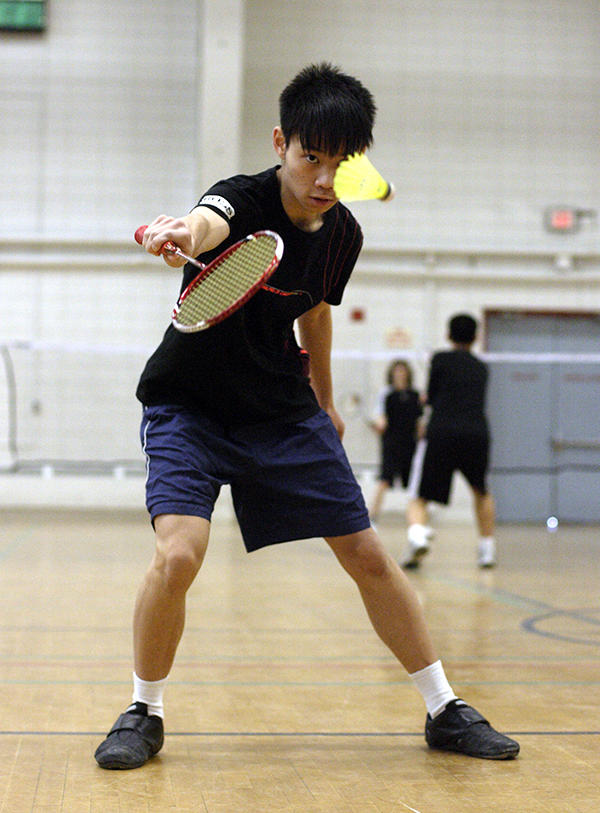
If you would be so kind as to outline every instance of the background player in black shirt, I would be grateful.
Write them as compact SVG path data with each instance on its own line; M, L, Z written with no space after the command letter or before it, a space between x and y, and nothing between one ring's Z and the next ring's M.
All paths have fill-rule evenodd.
M485 413L485 399L488 376L487 366L472 354L471 349L476 337L477 323L469 314L458 314L449 320L449 338L453 346L452 350L435 353L431 362L427 395L427 402L431 409L426 433L427 443L415 497L408 505L408 546L402 562L404 568L415 568L429 549L427 502L432 501L448 505L454 471L459 470L464 476L472 489L474 510L479 533L478 552L479 567L493 567L496 562L494 533L495 515L494 500L487 486L490 440L488 424Z
M393 486L395 480L399 478L404 488L408 487L411 466L416 445L419 419L423 411L419 394L412 386L412 369L406 361L396 360L391 363L386 374L387 386L379 395L376 415L371 423L372 427L381 437L381 464L378 484L374 493L369 513L372 520L376 522L387 490Z
M211 514L221 486L230 483L235 511L247 550L307 537L323 536L342 566L356 582L374 629L410 674L427 707L426 738L430 746L480 757L503 759L517 755L519 744L495 731L477 711L455 697L435 653L415 591L371 527L365 503L342 446L343 422L334 405L330 363L332 331L331 306L339 303L362 243L362 232L349 210L337 201L332 184L338 165L351 153L364 151L371 144L375 107L372 96L360 82L327 64L307 67L285 88L280 98L280 124L273 130L273 146L281 164L263 173L223 180L208 190L191 213L181 219L159 215L144 232L144 248L155 255L169 239L189 255L205 261L248 232L266 228L280 232L285 244L282 261L268 283L273 290L262 290L231 317L203 333L179 334L170 326L142 374L137 393L144 406L141 436L147 459L146 501L156 534L156 550L138 592L134 617L134 688L132 702L97 749L94 757L104 769L138 768L159 751L163 743L163 690L184 628L186 593L201 567L208 544ZM310 355L310 382L293 329L295 320L301 343ZM179 258L170 253L163 257L170 266L181 266ZM193 271L185 268L184 285Z

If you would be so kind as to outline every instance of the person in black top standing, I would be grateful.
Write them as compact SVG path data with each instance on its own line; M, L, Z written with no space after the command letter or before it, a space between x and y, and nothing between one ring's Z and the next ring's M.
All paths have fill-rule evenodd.
M412 369L406 361L396 360L390 364L386 377L388 386L379 394L377 413L370 425L381 437L381 464L378 484L373 497L369 513L372 520L376 522L387 490L392 488L396 479L400 478L403 488L407 488L417 439L418 421L423 411L419 394L412 386Z
M427 394L427 403L431 410L426 432L426 447L415 496L410 502L407 510L408 544L402 563L403 568L415 568L429 549L427 502L433 501L446 505L449 501L453 475L458 469L464 476L472 489L475 516L479 532L478 555L477 559L480 567L493 567L497 561L494 536L495 512L494 500L486 481L489 462L490 436L485 411L485 400L488 376L487 366L470 351L476 337L477 321L469 314L458 314L449 320L449 338L453 346L452 350L435 353L431 361Z
M141 375L137 395L143 405L141 437L147 460L146 502L155 532L155 553L139 587L134 614L134 666L132 702L94 752L102 769L139 768L163 746L163 692L184 629L186 594L201 567L208 546L212 511L222 485L229 484L238 522L247 551L304 538L324 537L334 556L355 581L374 629L409 673L427 708L426 739L431 747L483 758L504 759L517 756L519 744L494 730L480 713L456 697L432 645L420 602L412 586L371 527L364 499L340 441L345 427L334 403L330 362L332 335L331 306L339 303L362 244L362 232L351 212L336 199L332 181L339 165L348 155L366 150L371 144L375 110L373 96L359 81L327 63L306 67L289 83L280 96L280 123L272 130L272 143L280 164L256 175L239 175L214 184L189 214L179 219L161 214L146 228L142 245L155 256L170 239L186 253L205 262L248 233L267 228L281 233L284 243L283 259L268 284L232 316L209 330L185 335L169 327ZM175 254L162 256L171 267L183 265ZM310 379L301 347L310 355ZM183 274L185 286L194 271L188 266Z

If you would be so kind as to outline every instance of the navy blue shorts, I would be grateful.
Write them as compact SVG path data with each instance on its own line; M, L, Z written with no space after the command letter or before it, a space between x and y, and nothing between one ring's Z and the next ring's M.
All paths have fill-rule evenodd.
M234 507L247 551L282 542L304 538L341 536L367 529L370 523L363 496L331 420L324 411L298 423L264 425L232 429L224 427L207 417L174 405L144 407L141 429L142 444L147 460L146 505L153 521L160 514L193 515L210 520L221 486L230 483Z

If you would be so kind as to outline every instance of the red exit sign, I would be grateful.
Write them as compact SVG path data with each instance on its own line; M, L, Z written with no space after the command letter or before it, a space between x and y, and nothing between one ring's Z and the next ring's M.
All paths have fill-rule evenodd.
M578 230L579 226L579 214L577 210L573 208L565 206L555 207L548 207L545 212L545 225L548 231L562 233L572 233Z

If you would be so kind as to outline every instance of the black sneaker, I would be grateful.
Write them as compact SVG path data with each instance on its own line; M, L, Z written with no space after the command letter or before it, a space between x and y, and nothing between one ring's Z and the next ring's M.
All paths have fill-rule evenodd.
M433 719L427 714L425 729L426 741L431 748L457 752L470 756L486 759L511 759L518 755L520 747L517 742L494 730L489 723L477 710L458 699L450 702L442 712Z
M121 714L103 742L97 748L94 756L100 767L107 769L122 770L140 767L152 757L161 749L164 739L163 720L158 716L152 715L148 717L146 704L138 702Z

